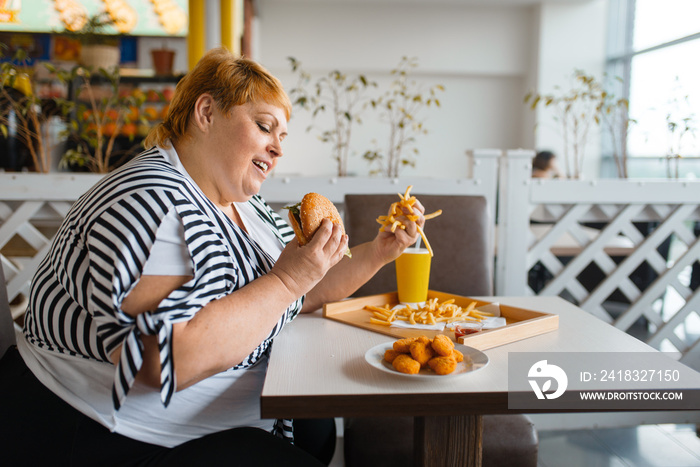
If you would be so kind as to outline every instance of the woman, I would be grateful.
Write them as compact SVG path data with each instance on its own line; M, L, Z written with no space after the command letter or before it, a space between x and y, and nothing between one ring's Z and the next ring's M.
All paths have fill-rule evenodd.
M352 248L353 259L343 259L348 240L339 227L326 220L308 245L299 246L290 227L256 194L282 155L291 105L278 80L254 62L237 58L221 48L209 52L178 85L166 119L147 136L145 153L108 176L77 201L58 232L51 249L33 279L23 338L18 346L21 357L13 362L14 394L0 394L4 411L22 423L16 434L28 434L29 438L12 437L13 449L22 453L19 459L35 464L50 460L52 465L215 465L222 463L237 465L315 465L318 461L286 440L292 436L290 423L260 419L259 398L272 339L300 312L313 311L326 302L345 298L417 239L416 224L406 220L407 230L380 234L371 242ZM28 450L39 438L52 444L38 452ZM25 458L45 452L47 459ZM33 402L26 400L26 393L36 394Z
M556 159L556 155L550 151L539 151L532 160L532 177L535 178L565 178L564 177L557 164Z

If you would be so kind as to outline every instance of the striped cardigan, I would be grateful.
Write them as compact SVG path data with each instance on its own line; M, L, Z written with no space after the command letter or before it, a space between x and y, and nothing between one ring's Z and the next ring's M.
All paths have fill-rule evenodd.
M32 283L24 330L27 342L50 351L103 362L111 362L109 356L119 345L124 344L116 370L112 396L115 410L121 406L142 364L141 335L156 335L160 351L161 373L161 400L167 405L176 387L172 356L172 324L190 319L207 303L231 293L269 271L274 262L261 247L217 208L190 180L171 165L156 147L143 153L128 164L106 176L76 202L64 220L47 255L40 265ZM183 220L185 240L193 262L194 277L173 292L154 310L132 317L121 309L122 302L137 282L148 257L161 221L172 208ZM291 304L263 342L234 369L251 367L267 352L272 341L284 325L298 315L304 298ZM248 201L284 245L294 237L293 231L258 195Z

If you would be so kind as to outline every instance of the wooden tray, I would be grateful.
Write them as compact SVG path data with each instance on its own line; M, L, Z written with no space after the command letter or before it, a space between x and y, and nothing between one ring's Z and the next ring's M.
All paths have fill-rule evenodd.
M457 342L480 350L484 350L538 335L558 329L558 315L550 314L500 304L501 316L506 318L506 326L499 328L481 331L477 333L459 338ZM454 333L447 330L443 331L397 328L373 324L368 321L372 313L364 309L365 305L382 306L388 303L393 306L398 304L397 292L374 295L325 304L323 308L323 317L397 338L414 337L425 335L431 338L438 334L444 334L455 340ZM490 303L466 297L429 290L428 298L437 298L440 302L454 298L457 305L465 307L475 300L477 307Z

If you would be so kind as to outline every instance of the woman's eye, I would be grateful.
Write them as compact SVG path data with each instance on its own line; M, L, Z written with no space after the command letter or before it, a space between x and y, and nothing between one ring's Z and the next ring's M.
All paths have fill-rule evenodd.
M270 129L265 125L258 122L256 122L260 130L266 133L270 133Z

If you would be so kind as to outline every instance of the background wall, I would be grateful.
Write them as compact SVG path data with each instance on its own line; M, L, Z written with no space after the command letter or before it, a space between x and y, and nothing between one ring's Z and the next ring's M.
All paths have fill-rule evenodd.
M560 139L553 127L542 124L551 118L544 112L530 112L522 101L529 88L550 93L557 84L568 87L568 78L576 66L594 74L603 70L604 58L606 0L539 2L527 0L506 0L487 2L476 0L397 1L388 0L372 1L258 0L253 56L280 78L287 89L297 84L286 57L294 56L312 76L319 77L336 68L351 75L362 73L383 85L390 81L389 72L403 56L418 57L419 67L415 76L426 85L443 84L447 90L440 96L442 107L425 113L428 135L418 137L419 154L416 169L407 168L403 174L443 177L467 175L466 149L474 148L549 148L559 151ZM305 132L311 117L298 109L289 124L290 135L285 144L286 157L278 165L277 174L334 175L335 163L330 156L330 145L319 142L315 134ZM372 141L384 142L389 132L384 124L366 115L364 124L355 129L348 171L362 175L368 174L368 166L360 157L365 150L374 148ZM597 165L591 161L584 170L592 177L597 175ZM597 144L594 140L588 158L596 159ZM534 132L536 118L542 122Z

